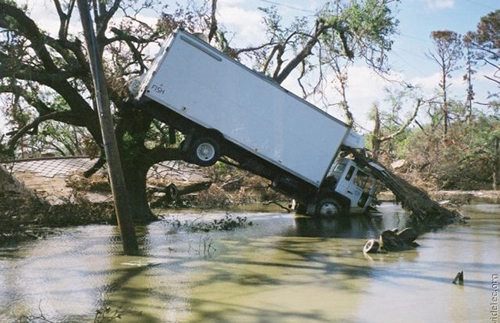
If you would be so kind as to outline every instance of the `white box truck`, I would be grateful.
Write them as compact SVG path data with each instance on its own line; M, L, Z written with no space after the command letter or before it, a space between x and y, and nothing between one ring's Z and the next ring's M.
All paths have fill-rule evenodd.
M247 67L211 46L203 40L183 30L176 30L164 44L147 73L143 75L133 91L139 107L158 119L177 129L186 136L180 147L185 153L186 161L205 166L211 166L221 158L231 158L238 167L269 179L273 188L297 200L296 212L304 214L328 216L347 213L353 209L366 210L372 202L375 189L375 181L368 170L358 166L354 159L340 158L343 146L364 149L364 139L344 123L285 89L268 77Z

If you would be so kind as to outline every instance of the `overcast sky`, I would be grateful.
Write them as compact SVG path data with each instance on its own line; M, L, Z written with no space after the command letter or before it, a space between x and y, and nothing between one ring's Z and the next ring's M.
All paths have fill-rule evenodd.
M430 33L437 30L450 30L463 34L469 31L475 30L480 18L491 12L500 8L500 0L403 0L395 13L400 22L398 35L393 38L395 42L390 57L390 63L394 71L393 76L412 84L422 86L429 95L435 92L439 77L439 67L424 54L433 49ZM295 16L313 16L326 1L317 0L218 0L219 13L218 20L230 31L235 32L234 44L242 47L246 45L257 44L262 40L262 16L257 7L276 6L282 16L291 19ZM349 71L349 93L348 100L358 124L369 131L373 127L366 117L374 102L378 102L383 108L385 95L384 88L391 85L378 77L362 64L357 64ZM45 30L57 30L58 19L54 14L53 3L49 0L31 0L27 3L32 10L31 15ZM490 81L486 81L480 72L476 77L475 87L476 99L484 102L488 90L498 91ZM463 71L454 75L452 87L458 99L465 100L464 84L461 78ZM284 83L290 90L294 91L294 85ZM153 15L147 18L153 22L157 17ZM339 113L329 110L329 112L340 117Z

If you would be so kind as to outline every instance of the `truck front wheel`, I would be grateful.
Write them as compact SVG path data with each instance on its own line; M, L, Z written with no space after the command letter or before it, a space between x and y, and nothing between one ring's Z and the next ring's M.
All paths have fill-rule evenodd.
M210 137L201 137L194 140L194 141L190 146L189 153L190 161L201 166L210 166L216 163L220 156L220 149L219 145L216 140Z
M328 217L333 217L338 215L341 214L342 209L340 205L335 199L331 198L322 198L317 204L316 210L316 214L317 216Z

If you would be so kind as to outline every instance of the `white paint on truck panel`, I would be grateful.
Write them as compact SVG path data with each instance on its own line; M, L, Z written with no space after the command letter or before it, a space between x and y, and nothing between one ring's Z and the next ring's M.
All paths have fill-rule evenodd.
M174 110L207 128L217 129L229 140L315 185L319 185L326 173L339 148L350 129L346 125L287 91L258 73L227 57L201 41L182 31L178 31L174 39L170 44L167 55L145 78L147 85L144 95Z

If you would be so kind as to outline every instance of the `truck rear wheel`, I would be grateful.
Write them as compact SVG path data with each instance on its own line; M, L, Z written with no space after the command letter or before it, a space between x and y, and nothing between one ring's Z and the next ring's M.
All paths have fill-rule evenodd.
M219 145L216 140L210 137L201 137L194 140L190 146L188 152L190 161L201 166L210 166L216 163L220 156L220 149Z
M339 203L333 198L323 198L317 203L316 210L316 214L317 216L328 217L333 217L341 214L342 210L342 209Z

